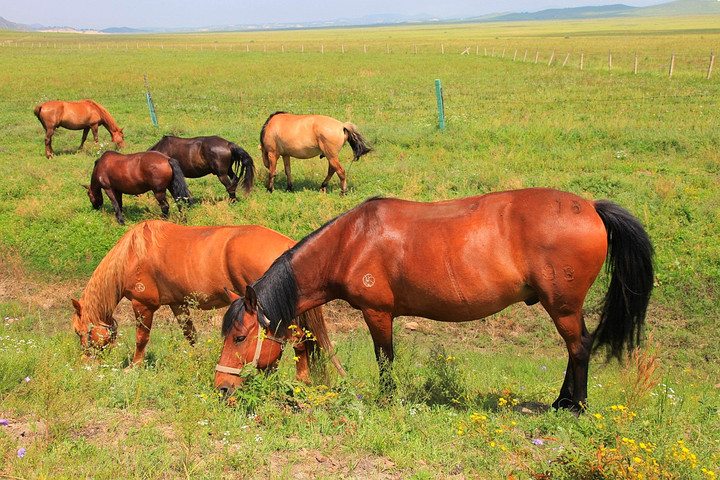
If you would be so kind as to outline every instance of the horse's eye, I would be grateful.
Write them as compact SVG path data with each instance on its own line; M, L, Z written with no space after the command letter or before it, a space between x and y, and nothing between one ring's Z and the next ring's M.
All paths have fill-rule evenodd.
M246 336L242 335L244 336L235 336L234 339L234 343L236 344L240 343L245 340Z

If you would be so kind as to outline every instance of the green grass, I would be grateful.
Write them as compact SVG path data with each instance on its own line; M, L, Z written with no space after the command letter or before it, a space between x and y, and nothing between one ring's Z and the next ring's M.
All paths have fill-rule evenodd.
M715 17L666 18L503 24L473 24L334 30L138 36L93 36L0 32L0 61L13 67L0 70L0 318L0 383L0 416L12 422L0 430L0 475L40 478L210 478L292 478L301 474L326 478L629 478L715 478L701 469L720 472L719 354L715 342L719 278L720 70L705 80L710 51L719 49L720 34ZM230 206L217 178L188 180L197 203L181 214L173 208L170 220L190 225L259 223L298 239L368 197L378 195L430 201L531 186L555 187L594 199L607 198L632 211L648 229L656 249L656 285L648 315L649 357L656 350L657 386L646 386L637 368L604 362L600 354L591 361L590 411L578 419L564 412L537 413L536 404L555 400L567 359L559 336L541 307L515 306L483 322L449 326L421 320L419 330L410 334L396 321L398 395L389 402L379 398L372 342L359 314L334 303L328 310L332 333L349 378L316 375L314 388L292 384L292 358L285 358L278 373L255 379L231 408L217 401L211 382L220 347L216 316L193 312L201 328L200 344L192 350L165 310L156 322L145 367L123 373L135 344L127 304L120 307L122 337L115 349L97 364L83 364L77 339L69 330L70 296L77 296L103 256L127 229L116 224L109 202L94 212L81 185L88 182L94 160L111 145L108 132L79 152L80 133L60 130L53 139L57 157L45 160L42 128L31 112L36 104L49 99L93 98L108 108L125 132L128 153L147 149L163 134L220 135L241 144L257 161L258 177L253 193ZM325 159L292 161L296 193L286 193L283 172L272 195L263 188L268 176L257 151L260 126L274 110L324 114L355 122L376 150L352 165L348 148L340 156L348 174L349 194L340 198L338 179L331 181L328 195L316 192L327 169ZM125 198L127 228L161 213L151 195ZM438 131L434 79L442 80L448 128ZM601 275L586 304L591 324L608 279ZM148 76L161 128L151 126L142 76ZM668 76L671 53L676 54L675 74ZM635 51L639 57L639 74L632 74Z

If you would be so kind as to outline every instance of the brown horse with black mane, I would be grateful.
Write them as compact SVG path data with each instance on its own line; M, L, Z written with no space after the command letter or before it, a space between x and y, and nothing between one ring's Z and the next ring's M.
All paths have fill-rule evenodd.
M586 403L589 357L594 347L609 346L609 354L620 357L625 347L632 348L639 340L653 283L652 245L640 222L625 210L610 201L589 201L570 193L550 189L534 188L432 203L421 203L392 199L371 199L326 224L278 258L263 276L247 288L244 299L233 302L223 321L224 345L219 365L237 368L253 357L254 342L260 326L277 335L286 336L289 319L338 297L361 311L372 336L380 369L382 391L392 389L389 368L393 359L392 322L397 316L419 316L450 323L485 318L516 302L540 303L553 320L567 347L569 358L565 379L554 406L580 411ZM586 295L607 258L611 279L597 327L592 335L586 328L582 310ZM238 378L218 371L215 386L226 392L238 385Z
M236 144L217 136L205 136L190 138L182 138L174 136L165 136L153 146L149 150L163 153L177 160L186 178L198 178L212 173L217 176L226 189L232 203L236 198L235 193L239 182L242 178L242 186L246 194L250 192L254 182L255 168L253 160L245 150Z
M137 322L135 351L131 365L137 365L143 361L152 326L154 313L162 305L169 305L190 344L195 342L196 330L189 316L189 305L205 310L227 306L232 298L225 287L240 291L259 277L279 255L297 243L282 234L261 226L188 227L155 220L140 223L124 235L102 260L91 277L79 300L71 299L75 310L71 326L79 337L84 351L89 355L113 343L117 330L117 323L112 313L123 296L131 301ZM305 328L313 333L316 339L295 338L293 343L298 357L297 376L299 380L309 382L308 355L313 352L317 344L328 352L339 371L344 373L326 336L322 308L314 308L293 319L301 338ZM258 359L257 366L262 369L274 365L282 350L285 341L265 341L266 350L272 350L272 361L267 361L267 356Z
M103 202L101 189L105 191L113 206L119 225L125 225L122 210L122 194L138 195L148 191L152 191L161 208L164 219L168 216L169 206L165 196L168 189L180 208L180 200L189 201L190 195L183 173L178 161L159 152L151 151L125 155L109 151L103 154L96 162L92 173L90 185L83 185L88 191L88 195L94 209L99 209Z
M54 157L54 152L52 148L52 137L56 128L61 127L72 130L83 130L82 140L79 148L82 148L91 129L93 133L94 141L98 143L98 126L104 126L112 136L112 140L116 145L118 149L123 149L125 145L123 131L117 124L108 111L95 101L88 99L76 102L55 100L46 102L34 108L34 113L46 130L45 142L46 148L46 158Z
M319 115L295 115L284 112L275 112L269 116L262 128L260 136L260 147L264 164L269 170L268 191L273 192L277 160L282 156L287 180L287 191L293 191L290 158L307 159L320 155L326 157L329 163L327 176L319 189L324 192L333 174L336 172L341 182L341 195L347 191L345 171L339 161L338 155L345 142L349 143L353 151L353 161L370 152L371 148L367 141L350 121L344 123L330 117Z

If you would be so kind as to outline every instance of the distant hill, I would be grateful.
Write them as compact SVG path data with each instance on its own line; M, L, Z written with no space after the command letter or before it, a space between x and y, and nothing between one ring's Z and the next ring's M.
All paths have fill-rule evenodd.
M572 19L595 18L602 18L624 16L638 8L620 4L604 6L579 7L556 9L549 9L531 13L527 12L523 13L512 13L496 16L489 19L485 19L480 21L504 22L521 21L555 20Z
M9 21L0 16L0 30L28 31L34 30L33 28L27 25L20 24Z
M0 17L0 30L37 31L60 31L84 33L97 33L118 34L129 33L183 31L187 32L198 31L231 31L291 29L360 26L448 22L456 23L463 22L501 22L559 20L623 17L720 14L720 0L675 0L668 3L647 7L633 7L622 4L613 5L548 9L536 12L502 13L462 19L432 18L428 15L405 16L388 14L378 14L349 19L345 18L326 21L305 22L296 24L280 23L257 25L234 25L230 24L190 29L171 29L163 28L137 29L125 27L113 27L98 31L86 29L77 29L70 27L47 27L36 25L25 25L12 22Z

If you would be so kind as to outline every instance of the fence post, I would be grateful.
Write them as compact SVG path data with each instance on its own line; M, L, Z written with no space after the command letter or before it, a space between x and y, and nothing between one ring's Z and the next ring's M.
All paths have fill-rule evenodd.
M634 74L637 74L638 70L638 54L636 50L635 54L634 65Z
M554 48L553 51L552 51L550 59L548 63L548 66L551 66L552 62L554 58L555 52Z
M610 50L609 53L609 57L608 62L609 70L612 70L612 54Z
M672 77L674 68L675 55L674 52L672 52L669 70L669 77Z
M538 63L539 53L539 48L537 49L536 50L535 62L533 63L537 64Z
M568 61L570 55L569 51L566 56L564 61L563 62L562 67L566 67L565 66Z
M581 72L583 70L584 62L584 52L585 51L581 50L580 67Z
M146 74L143 74L144 81L146 88L146 96L151 116L151 119L155 127L159 127L154 106L149 87Z
M502 55L501 58L504 58L505 56L506 47L503 47Z
M709 65L707 73L706 80L709 80L711 76L713 66L715 57L713 51L711 50L710 62Z
M513 63L514 62L516 61L517 53L517 48L515 48L513 59Z
M523 59L523 63L525 63L527 56L528 51L526 48Z
M445 127L444 108L444 104L441 83L439 79L435 79L435 83L437 100L439 120L439 127L441 131L444 131Z

